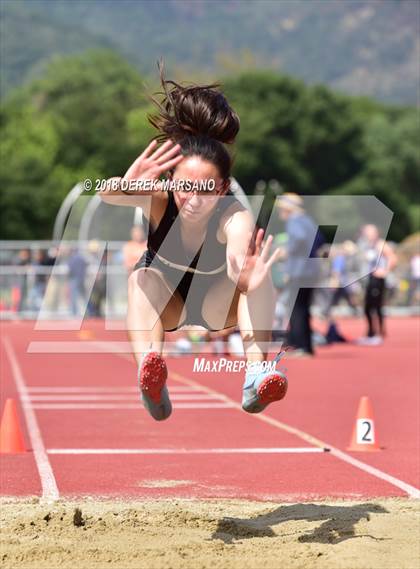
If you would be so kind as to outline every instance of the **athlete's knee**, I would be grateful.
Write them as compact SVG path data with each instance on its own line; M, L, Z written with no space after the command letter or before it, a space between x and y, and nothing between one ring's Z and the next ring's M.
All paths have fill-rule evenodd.
M213 311L202 309L202 318L207 325L207 327L213 330L220 330L226 327L226 320L228 313L213 310Z
M128 279L128 293L130 297L141 295L146 295L149 300L161 297L166 290L159 276L149 271L140 269L140 270L133 272Z
M233 288L232 290L227 292L225 291L221 294L217 294L213 291L204 298L203 304L201 309L202 317L211 329L216 330L220 330L224 328L236 325L237 321L237 307L239 296Z
M143 278L142 274L145 271L141 270L137 270L132 272L128 278L128 294L131 295L135 294L141 287L141 282Z

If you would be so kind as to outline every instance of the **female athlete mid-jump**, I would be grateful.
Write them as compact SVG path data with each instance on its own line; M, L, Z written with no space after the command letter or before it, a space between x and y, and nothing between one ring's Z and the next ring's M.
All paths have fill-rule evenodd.
M270 254L272 235L263 242L264 230L254 231L255 223L251 212L242 206L229 189L232 160L225 144L233 143L239 130L240 120L217 85L183 86L165 79L161 68L162 101L156 101L158 113L148 119L159 133L134 162L123 177L109 180L108 189L101 192L102 199L109 204L142 207L149 224L148 246L129 278L127 323L138 370L139 385L145 407L156 420L166 419L171 414L172 408L166 384L167 368L162 354L165 332L175 330L186 324L200 325L211 331L239 326L248 364L243 389L242 409L251 413L261 412L269 403L283 398L287 389L287 378L274 368L262 368L268 356L264 348L270 342L275 300L270 270L280 251ZM162 175L173 185L163 186Z

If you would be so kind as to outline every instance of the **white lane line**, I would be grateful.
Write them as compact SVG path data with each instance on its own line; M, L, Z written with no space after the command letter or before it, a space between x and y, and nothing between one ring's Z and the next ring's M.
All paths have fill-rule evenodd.
M140 454L145 455L150 454L154 455L167 454L277 454L300 453L319 453L326 452L326 450L318 447L281 447L263 448L212 448L190 449L180 448L174 449L168 448L122 449L105 448L101 449L84 448L76 449L67 448L65 449L47 449L48 454L73 455L100 455L105 454L120 455L133 455Z
M31 405L23 403L23 411L27 426L29 436L41 482L42 490L42 500L49 501L55 501L59 499L59 493L53 471L46 452L36 416ZM22 401L28 397L27 387L19 364L15 353L11 343L7 337L3 337L3 341L6 352L10 362L13 377L19 396Z
M399 488L408 494L412 498L420 498L420 490L417 488L377 468L371 466L351 456L337 448L297 428L277 420L268 415L260 414L252 414L251 416L257 420L262 421L282 430L296 436L305 441L321 448L329 448L332 455L341 460L353 466L394 486ZM193 380L191 380L175 372L171 372L171 376L185 385L193 386L210 394L218 394L224 401L242 412L243 412L241 405L227 396L219 392L205 386ZM119 354L121 358L125 356Z
M382 479L390 484L398 487L406 492L410 497L420 499L420 489L419 489L384 472L361 461L334 447L331 447L330 450L333 455L357 468L358 468L372 475Z
M138 393L138 386L115 387L101 386L96 387L92 386L27 386L27 391L32 394L39 394L43 393L50 394L63 394L72 393L79 394L100 393L109 394L116 393ZM198 389L194 387L171 385L168 389L173 392L197 393Z
M27 403L23 404L32 409L43 410L79 410L88 409L92 410L115 409L130 409L143 412L144 408L140 401L136 404L118 404L106 403L100 404L90 403L53 403L49 404L37 403L33 404ZM173 403L173 409L224 409L233 407L228 403Z
M52 341L31 341L28 346L28 353L41 353L45 354L60 353L72 353L76 354L87 353L91 353L126 354L132 356L132 344L128 341L87 340L61 341L50 340ZM170 356L177 356L178 352L177 342L164 341L164 347ZM202 356L202 348L198 343L192 345L191 355ZM272 342L261 342L261 348L269 351L272 347ZM57 326L57 330L62 330L63 328ZM51 325L51 321L47 324Z
M88 341L34 341L29 343L27 351L30 353L40 353L44 354L61 353L59 354L70 353L78 354L85 353L121 353L132 354L132 348L130 342Z
M109 401L113 402L122 401L129 402L138 401L140 398L140 394L137 395L133 393L124 395L114 394L75 394L38 395L31 395L24 401L41 402L55 401L53 402L82 401L88 402L91 401ZM196 393L192 394L182 393L177 392L174 394L169 390L172 401L187 401L206 400L219 401L220 397L203 393L203 394Z

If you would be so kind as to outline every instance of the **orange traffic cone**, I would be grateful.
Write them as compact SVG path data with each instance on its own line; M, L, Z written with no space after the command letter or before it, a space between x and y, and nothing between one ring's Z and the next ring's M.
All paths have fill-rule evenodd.
M93 331L89 330L80 330L77 335L78 335L79 339L84 340L89 340L94 339L95 335L94 335Z
M352 451L378 451L380 448L377 440L372 407L369 398L366 396L362 396L360 400L357 413L355 426L354 427L350 444L347 450Z
M26 450L22 432L20 428L15 400L8 398L6 401L0 427L0 453L24 453Z
M19 287L14 286L11 290L11 300L12 310L15 312L19 311L18 310L19 305L21 297L21 292L19 288Z

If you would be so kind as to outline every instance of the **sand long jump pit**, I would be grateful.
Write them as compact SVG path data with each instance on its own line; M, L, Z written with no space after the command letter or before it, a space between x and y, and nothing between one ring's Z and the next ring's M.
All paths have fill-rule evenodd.
M408 499L367 500L363 502L331 501L311 503L287 503L211 500L104 501L90 500L44 504L37 499L23 501L3 499L1 503L1 556L3 569L73 567L86 568L209 569L235 569L263 567L273 569L303 568L360 569L417 569L420 565L420 532L419 501Z

